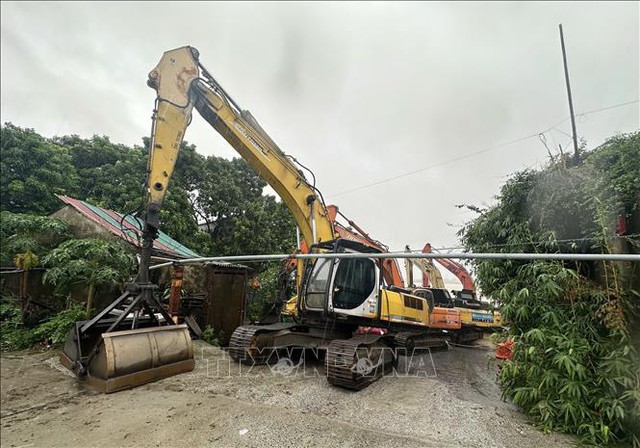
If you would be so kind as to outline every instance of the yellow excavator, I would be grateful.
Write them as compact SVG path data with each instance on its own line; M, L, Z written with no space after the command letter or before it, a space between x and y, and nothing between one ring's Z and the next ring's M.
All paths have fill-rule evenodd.
M157 112L154 130L156 146L178 148L188 125L193 107L225 139L280 196L291 212L309 252L319 254L353 254L356 258L314 258L300 264L296 322L237 327L231 338L229 352L232 358L247 364L266 363L279 349L298 348L317 348L326 350L327 377L330 383L352 389L360 389L380 377L394 362L394 349L443 346L451 335L448 331L462 328L459 318L454 312L446 321L433 319L434 307L427 299L410 294L408 290L388 283L384 261L375 257L384 250L365 242L342 237L320 193L313 183L308 182L303 173L306 168L280 150L249 112L241 108L199 62L199 53L193 47L183 47L166 52L149 77L149 85L157 91ZM374 328L376 334L368 333L363 328ZM366 334L356 334L360 330Z
M295 322L237 327L231 338L229 352L236 361L253 364L266 363L281 348L318 348L326 351L327 378L331 384L353 389L361 389L377 379L394 364L398 348L442 347L450 337L448 330L460 330L461 324L458 314L447 312L447 319L433 319L437 312L429 301L385 280L385 261L375 257L383 252L380 248L340 236L321 194L313 183L308 182L303 173L306 168L280 150L249 112L240 108L199 61L199 53L195 48L187 46L165 52L157 66L150 72L148 83L157 93L153 122L148 178L145 229L139 277L129 291L90 321L77 323L70 335L63 355L66 367L90 378L100 377L109 391L132 386L193 368L193 350L190 341L165 338L175 328L188 340L188 329L184 326L174 325L158 302L147 277L151 245L159 224L158 216L181 144L194 108L249 164L279 195L294 217L307 252L320 255L298 265L299 280ZM109 318L109 313L123 303L128 303L126 310L116 319ZM126 334L130 340L117 346L108 341L116 339L116 332ZM322 258L321 254L352 255L356 258Z

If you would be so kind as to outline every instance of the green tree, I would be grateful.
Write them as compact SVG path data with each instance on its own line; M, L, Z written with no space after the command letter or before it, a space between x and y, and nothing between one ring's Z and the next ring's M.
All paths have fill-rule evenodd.
M49 268L45 274L43 280L55 286L58 291L67 291L74 282L85 282L88 286L86 309L87 315L91 315L96 288L100 286L119 284L127 280L132 273L135 265L135 258L118 243L96 239L74 239L65 242L55 249L44 258L43 263Z
M241 157L231 160L198 154L194 145L183 142L161 213L161 229L173 238L205 255L264 253L290 251L294 246L295 224L285 205L262 193L266 183ZM142 146L131 147L113 143L106 136L97 136L87 139L74 135L47 139L30 130L24 130L7 123L2 129L2 210L29 210L39 213L48 213L62 206L52 193L66 194L99 206L121 212L130 212L141 208L146 172L149 140L144 137ZM198 223L208 223L210 231L204 232L198 229ZM37 188L26 187L36 182Z
M639 295L632 287L633 276L622 276L621 270L629 267L608 263L490 260L475 260L474 265L482 292L503 304L501 311L509 326L506 336L515 341L513 361L505 363L500 375L504 395L518 405L546 430L559 430L578 434L584 443L602 445L620 442L640 446L640 361L634 342L638 329ZM543 170L518 172L502 187L496 205L480 211L479 216L465 226L460 233L463 243L473 252L609 253L614 241L631 254L640 252L638 239L615 236L613 224L619 216L637 216L640 190L640 133L612 138L601 147L584 154L582 163L568 167L563 160L555 161Z
M75 192L68 192L73 196L99 206L119 211L129 211L140 205L142 198L144 181L146 173L146 157L145 150L140 147L130 148L124 145L112 143L107 136L94 136L90 139L85 139L73 135L53 138L55 143L67 149L72 158L73 164L77 172L79 189Z
M0 202L1 209L19 213L29 213L48 214L59 208L60 203L55 194L66 194L77 190L77 175L68 150L44 138L31 129L22 129L7 122L0 130L0 187L2 191Z
M211 229L212 242L211 253L228 255L245 254L261 254L291 251L295 244L295 224L290 212L282 202L276 201L275 197L262 195L266 182L258 176L244 160L236 158L231 161L215 157L208 157L205 166L207 175L198 191L197 203L202 215L206 217Z
M0 214L0 252L2 265L12 265L17 256L22 259L28 258L32 259L28 264L32 267L38 264L37 260L62 241L68 237L67 226L63 221L47 217L33 215L12 213L3 210Z
M146 176L149 138L143 138L143 146L128 147L124 145L112 143L107 136L95 136L90 139L83 139L77 136L65 136L54 139L56 143L67 148L72 156L74 165L78 172L80 189L76 197L102 207L122 212L129 212L137 209L141 210ZM204 157L196 153L195 146L183 142L174 173L161 212L161 227L163 231L189 247L194 241L194 235L198 232L196 214L190 201L191 190L195 189L202 173L200 169Z

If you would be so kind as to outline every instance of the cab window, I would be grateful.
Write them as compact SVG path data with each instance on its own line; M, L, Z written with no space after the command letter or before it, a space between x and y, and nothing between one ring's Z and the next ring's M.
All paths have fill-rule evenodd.
M375 287L375 265L373 261L368 259L343 259L339 261L333 286L333 304L335 308L344 309L352 309L361 305L371 294Z
M314 265L306 291L305 300L305 304L307 308L323 309L324 305L324 301L326 293L329 276L331 269L331 259L318 259Z

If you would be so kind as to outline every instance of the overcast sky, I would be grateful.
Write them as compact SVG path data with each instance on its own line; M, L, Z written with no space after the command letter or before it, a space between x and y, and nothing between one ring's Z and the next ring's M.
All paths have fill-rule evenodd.
M147 74L156 65L164 51L188 44L199 49L201 62L244 109L249 109L280 147L313 170L327 203L336 203L344 213L393 250L403 250L405 243L418 250L427 240L435 247L458 246L457 229L474 214L455 208L455 204L491 204L501 185L512 172L545 163L548 151L536 135L543 130L548 147L570 149L570 124L558 29L563 23L575 109L578 114L630 102L634 103L578 116L577 131L592 149L614 134L639 129L639 2L587 2L427 3L409 2L299 3L105 2L1 2L1 119L48 136L74 134L82 136L107 135L114 142L134 145L149 133L155 92L146 86ZM195 116L185 138L203 154L232 158L237 154L201 117Z

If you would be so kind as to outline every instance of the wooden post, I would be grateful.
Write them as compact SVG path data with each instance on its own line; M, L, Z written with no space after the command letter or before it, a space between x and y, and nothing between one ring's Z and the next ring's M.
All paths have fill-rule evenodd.
M21 321L23 325L26 323L28 311L29 304L28 289L28 278L29 270L22 265L22 271L19 275L20 283L20 288L21 310Z

